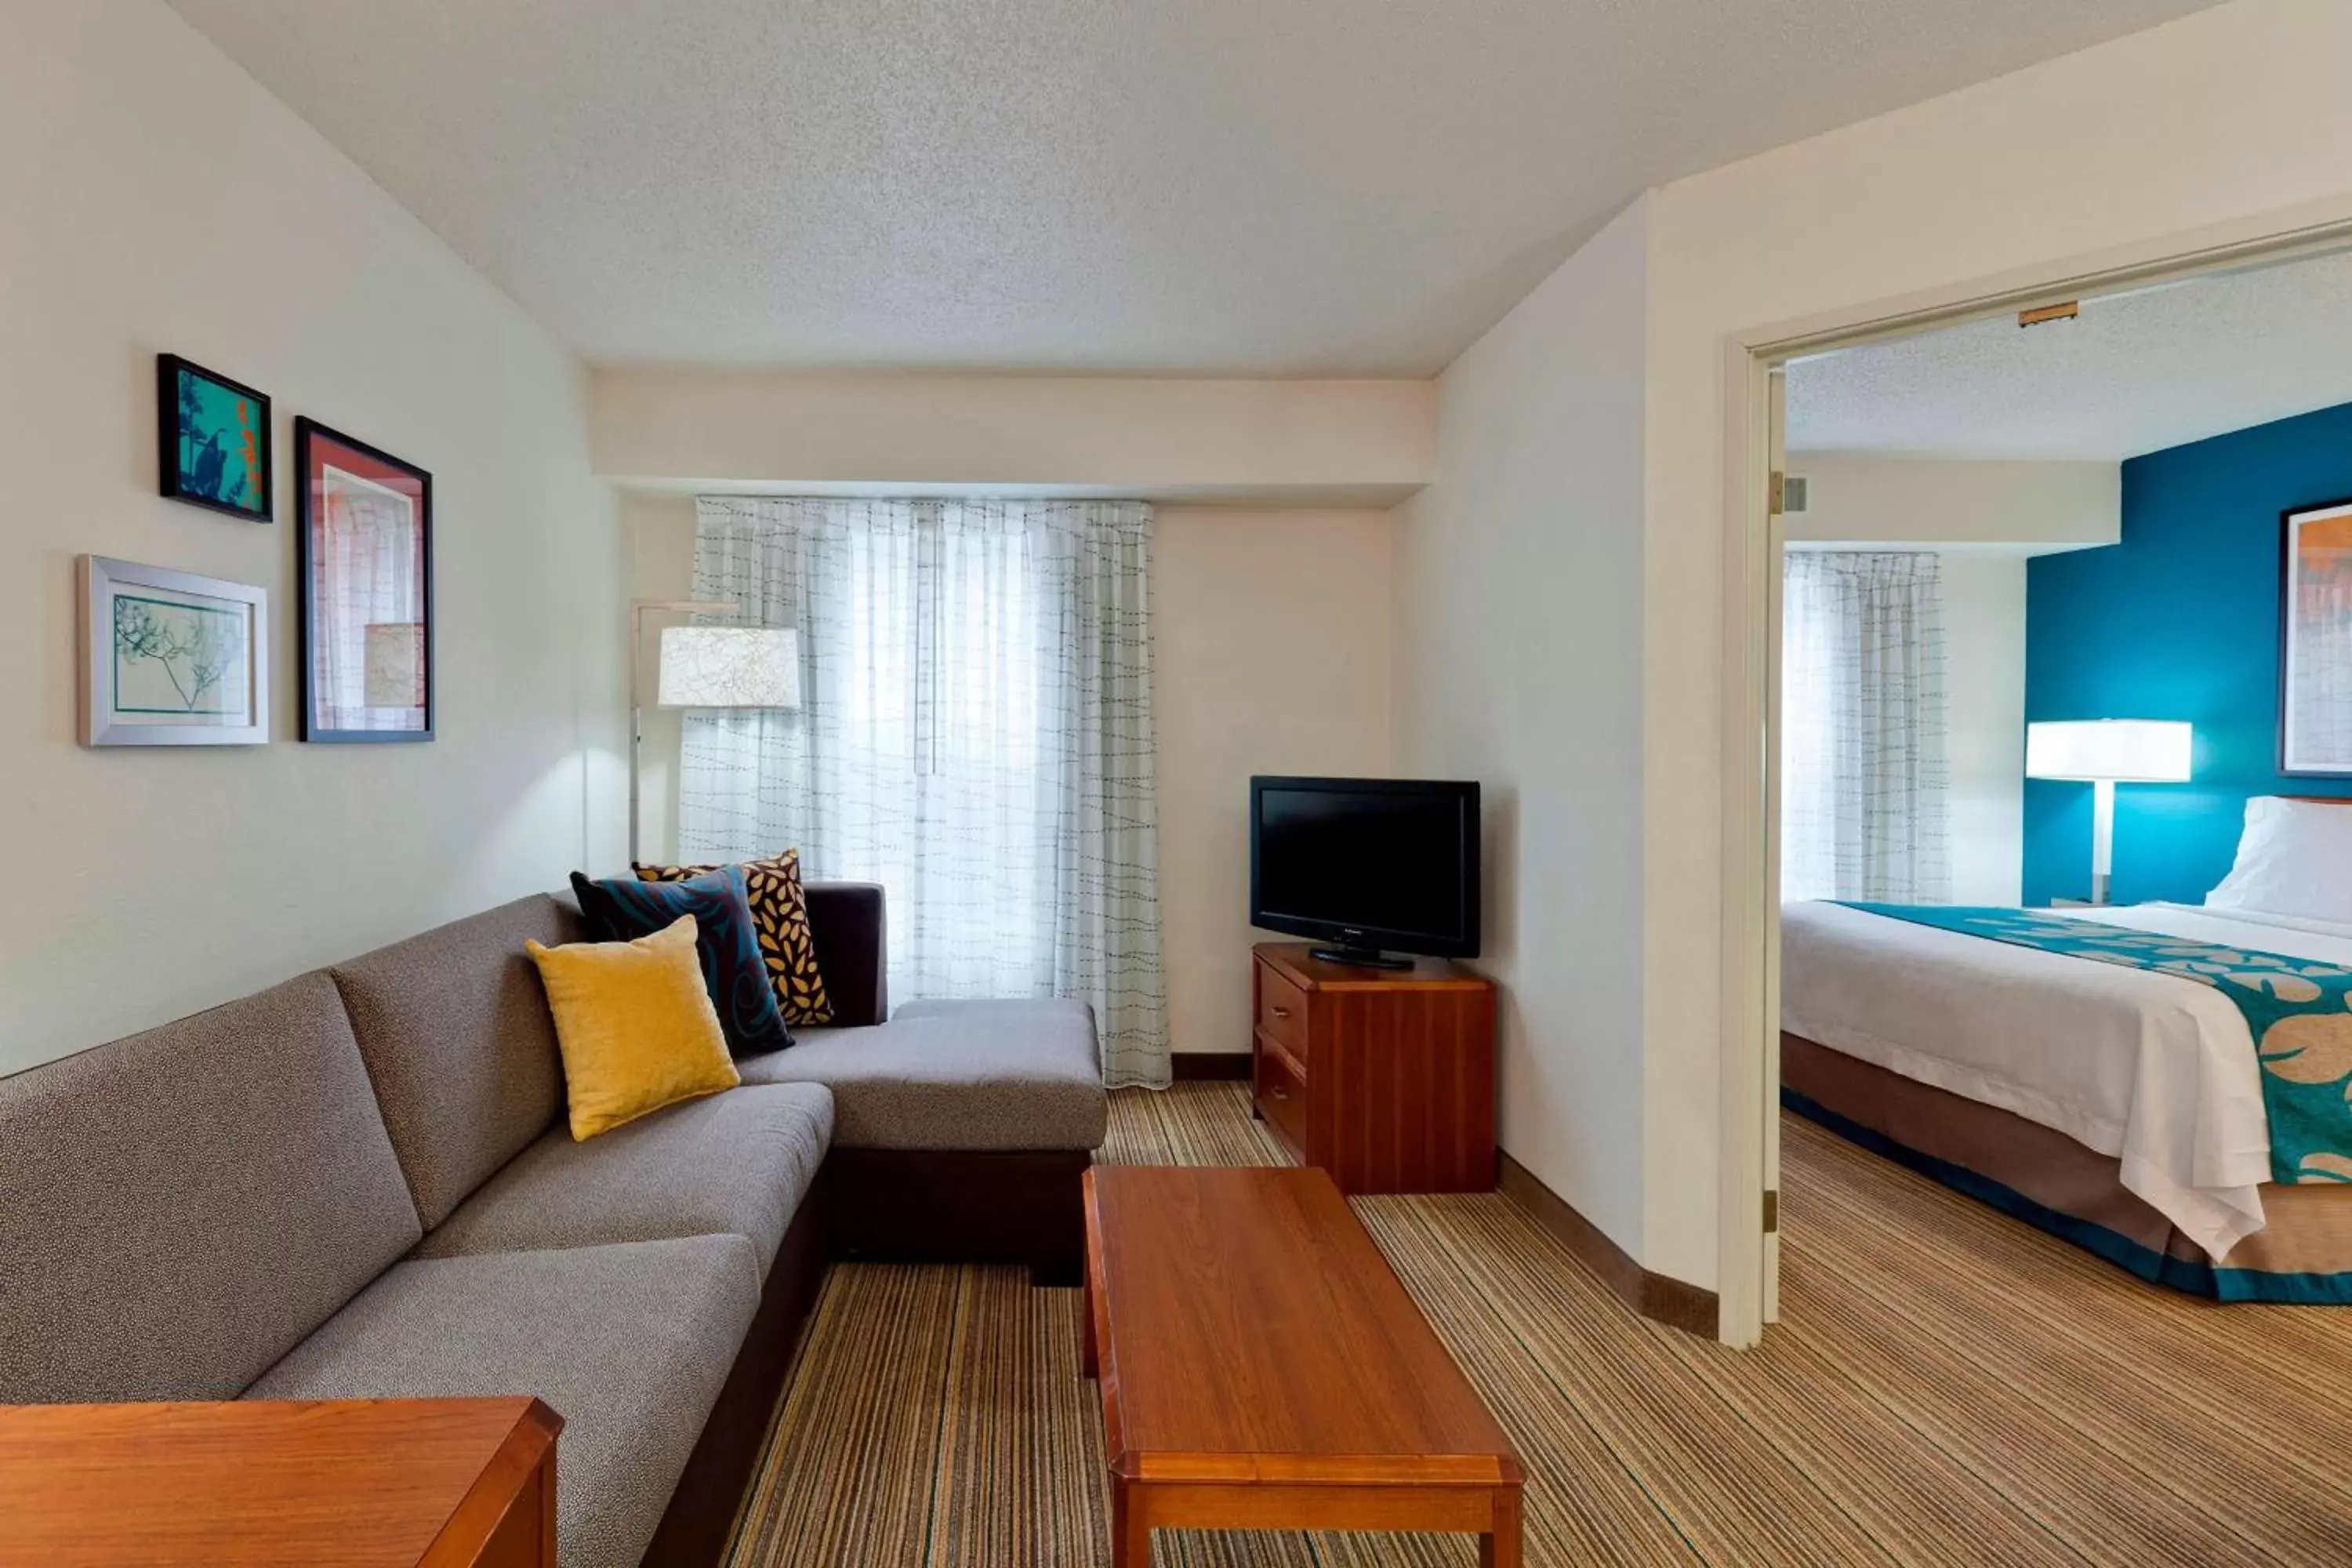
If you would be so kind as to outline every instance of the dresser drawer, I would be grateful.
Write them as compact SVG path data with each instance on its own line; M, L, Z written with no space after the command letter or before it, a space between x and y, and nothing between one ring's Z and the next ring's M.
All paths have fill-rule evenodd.
M1303 1162L1307 1158L1307 1105L1305 1088L1279 1053L1261 1038L1255 1055L1254 1096L1259 1112Z
M1261 963L1257 968L1257 1007L1256 1028L1273 1039L1301 1068L1311 1071L1308 1021L1309 1000L1307 992L1271 966Z

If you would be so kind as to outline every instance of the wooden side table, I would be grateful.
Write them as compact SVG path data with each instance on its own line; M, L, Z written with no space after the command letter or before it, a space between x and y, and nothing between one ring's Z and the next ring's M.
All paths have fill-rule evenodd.
M1361 969L1313 958L1307 943L1264 943L1254 948L1254 1108L1307 1164L1324 1168L1346 1193L1488 1191L1496 1181L1496 989L1492 982L1445 961L1423 959L1410 972Z
M0 1406L0 1562L73 1568L134 1563L242 1563L308 1568L552 1568L556 1562L555 1449L562 1418L536 1399L519 1396L467 1400L180 1403Z

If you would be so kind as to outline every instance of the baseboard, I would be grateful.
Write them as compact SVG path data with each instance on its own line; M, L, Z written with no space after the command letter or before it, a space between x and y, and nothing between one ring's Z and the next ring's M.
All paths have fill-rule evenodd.
M1174 1081L1246 1080L1252 1077L1252 1054L1246 1051L1234 1052L1183 1052L1171 1054L1171 1077Z
M1521 1205L1630 1307L1645 1317L1712 1339L1718 1334L1719 1302L1716 1293L1645 1269L1606 1234L1507 1152L1498 1151L1498 1189Z

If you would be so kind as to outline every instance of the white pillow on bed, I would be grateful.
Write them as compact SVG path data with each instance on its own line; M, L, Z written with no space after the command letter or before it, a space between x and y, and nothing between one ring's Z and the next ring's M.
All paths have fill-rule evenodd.
M2352 924L2352 798L2341 804L2257 795L2246 801L2243 830L2231 870L2204 900L2208 908L2231 909Z

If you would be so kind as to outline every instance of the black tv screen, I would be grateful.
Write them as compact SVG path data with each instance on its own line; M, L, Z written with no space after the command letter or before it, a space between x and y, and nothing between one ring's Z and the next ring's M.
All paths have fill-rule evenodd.
M1265 929L1328 941L1350 949L1468 957L1478 953L1478 785L1467 782L1261 777L1252 779L1252 923Z

